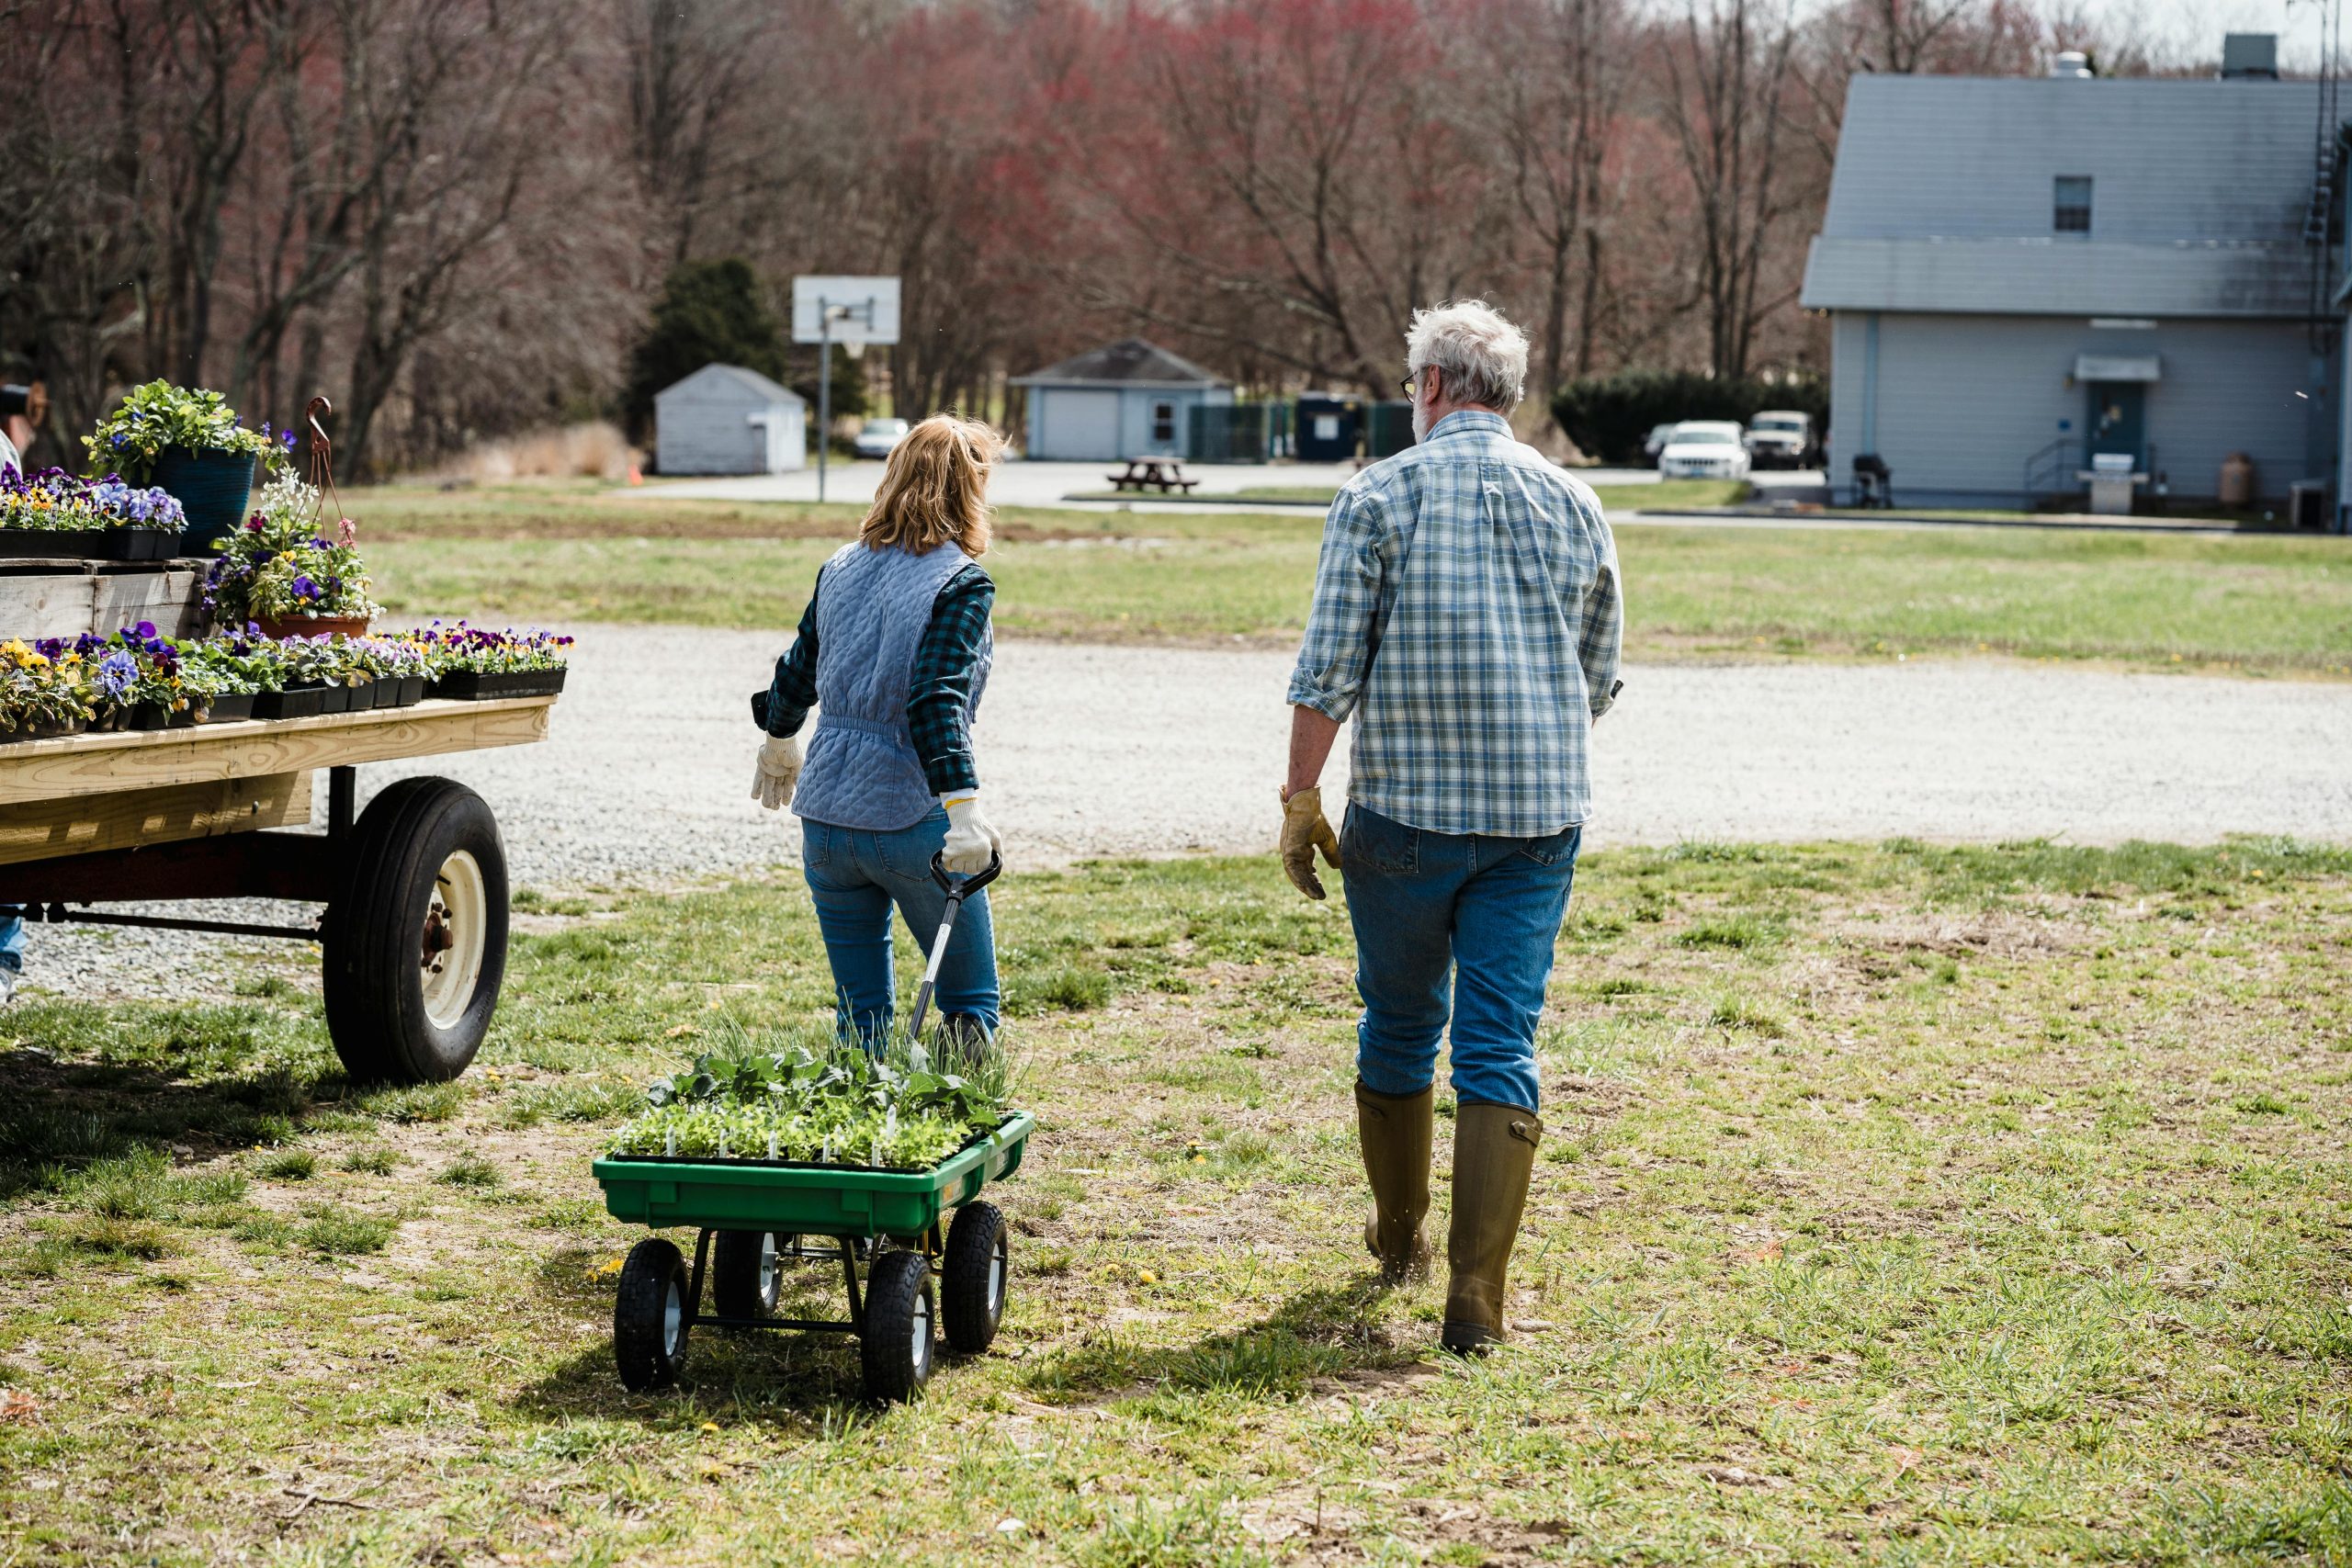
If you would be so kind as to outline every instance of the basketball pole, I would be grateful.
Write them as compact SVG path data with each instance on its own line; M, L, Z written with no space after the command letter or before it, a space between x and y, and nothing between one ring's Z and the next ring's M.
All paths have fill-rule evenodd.
M830 443L830 413L831 349L830 328L832 308L820 295L818 302L820 323L820 422L819 433L819 486L818 502L821 504L826 501L827 465Z

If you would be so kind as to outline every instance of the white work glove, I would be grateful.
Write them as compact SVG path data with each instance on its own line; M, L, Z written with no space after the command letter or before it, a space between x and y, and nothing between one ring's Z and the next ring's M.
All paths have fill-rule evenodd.
M987 870L992 857L1001 853L1001 837L982 814L976 795L944 800L949 824L943 849L944 865L949 873L958 875L975 875Z
M797 738L771 737L764 740L758 754L752 796L770 811L778 809L788 802L801 770L802 761Z

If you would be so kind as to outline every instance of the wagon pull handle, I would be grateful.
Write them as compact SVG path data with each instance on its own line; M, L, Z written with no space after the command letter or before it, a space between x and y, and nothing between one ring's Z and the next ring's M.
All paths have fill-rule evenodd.
M953 929L964 900L995 879L1001 870L1001 856L992 852L989 867L969 876L959 876L945 870L943 852L935 852L931 862L931 876L946 895L942 921L931 949L910 1026L910 1041L919 1041Z

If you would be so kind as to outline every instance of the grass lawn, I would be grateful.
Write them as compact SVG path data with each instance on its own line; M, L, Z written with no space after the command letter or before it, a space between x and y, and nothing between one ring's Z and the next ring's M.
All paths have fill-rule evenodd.
M1618 529L1633 657L1994 653L2310 673L2352 673L2352 541L2312 536L2175 537L1997 529L1894 530L1631 525ZM600 494L582 486L483 491L377 490L352 497L383 601L398 613L554 621L605 620L786 628L796 623L819 565L855 526L855 507L685 502ZM1320 537L1320 518L1202 513L1118 514L1017 509L1005 514L989 565L1001 585L997 622L1011 634L1094 639L1294 645L1304 622Z
M613 1379L606 1337L616 1260L637 1234L605 1218L585 1166L647 1074L734 1026L824 1016L829 987L805 894L780 884L630 902L536 897L485 1056L457 1084L363 1095L334 1071L314 1000L273 980L220 1006L15 1006L0 1109L0 1560L64 1562L1066 1562L1127 1566L1285 1560L2249 1563L2352 1555L2352 1321L2343 1286L2352 1076L2352 853L2251 840L2211 850L1708 845L1596 855L1584 869L1541 1040L1548 1131L1516 1269L1513 1347L1476 1366L1434 1356L1438 1288L1378 1292L1361 1250L1345 919L1295 898L1269 862L1114 863L1008 882L997 915L1037 1144L1002 1198L1016 1224L1012 1312L989 1356L946 1367L918 1406L866 1411L846 1341L698 1337L684 1391L629 1397Z

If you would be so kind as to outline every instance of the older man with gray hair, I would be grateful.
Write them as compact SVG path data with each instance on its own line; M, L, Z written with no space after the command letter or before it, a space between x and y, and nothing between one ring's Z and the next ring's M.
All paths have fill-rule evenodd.
M1426 1270L1436 1057L1450 1020L1455 1133L1443 1346L1470 1354L1502 1337L1505 1280L1541 1134L1533 1044L1590 798L1587 758L1589 730L1617 693L1623 623L1613 540L1592 491L1514 437L1505 416L1521 400L1529 350L1522 333L1483 301L1460 301L1417 312L1406 339L1417 446L1366 468L1340 490L1327 518L1312 612L1287 697L1295 706L1281 851L1288 876L1311 899L1325 897L1313 863L1317 848L1342 875L1359 955L1358 1122L1374 1208L1365 1240L1392 1282ZM1317 783L1341 722L1356 719L1344 829L1335 838L1322 810Z

